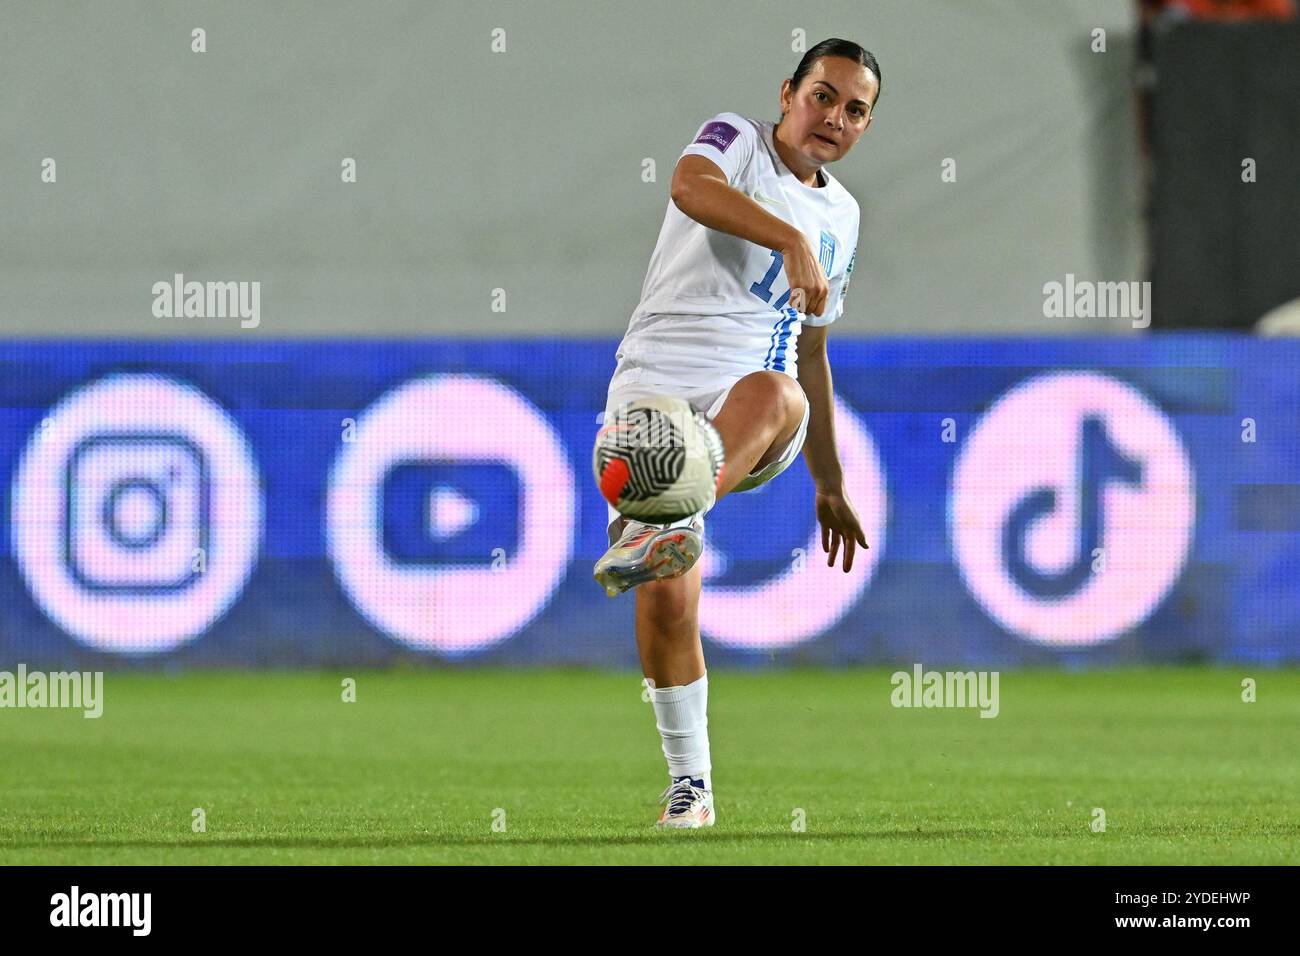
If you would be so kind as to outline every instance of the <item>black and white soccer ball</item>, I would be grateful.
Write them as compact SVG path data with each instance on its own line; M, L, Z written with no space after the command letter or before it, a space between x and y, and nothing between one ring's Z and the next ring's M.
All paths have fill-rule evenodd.
M593 470L602 495L623 516L655 525L684 518L713 506L724 468L724 447L719 433L706 416L678 397L654 396L620 405L599 431L593 451Z

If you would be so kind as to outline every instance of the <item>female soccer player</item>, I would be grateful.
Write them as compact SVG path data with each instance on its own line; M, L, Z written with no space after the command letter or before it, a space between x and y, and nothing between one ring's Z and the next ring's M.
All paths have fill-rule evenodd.
M626 403L655 394L679 396L710 419L724 442L725 465L717 496L753 489L785 470L803 447L816 492L814 505L830 567L843 541L845 573L852 567L855 543L867 547L857 515L846 496L834 438L832 381L825 345L827 326L841 314L858 243L859 204L823 167L845 156L869 126L880 89L880 71L874 56L852 41L828 39L810 49L780 91L779 123L721 112L703 125L676 165L668 208L637 307L619 347L605 415ZM595 566L595 576L612 595L637 586L636 635L643 672L648 680L671 779L657 826L694 828L715 823L706 712L707 680L698 623L704 512L661 526L627 519L610 507L609 549Z

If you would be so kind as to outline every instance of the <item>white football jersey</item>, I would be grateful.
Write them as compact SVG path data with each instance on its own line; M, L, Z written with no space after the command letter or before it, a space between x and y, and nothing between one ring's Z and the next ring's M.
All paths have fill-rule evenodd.
M618 349L618 359L672 370L686 377L723 373L735 376L766 368L797 376L797 341L802 323L823 326L840 317L856 254L860 216L858 203L823 166L820 188L806 186L783 164L773 145L774 122L723 112L704 123L682 154L703 155L721 168L730 183L778 217L796 226L806 237L828 276L829 294L823 316L805 315L787 304L790 294L781 254L732 235L705 227L685 214L670 200L636 309Z

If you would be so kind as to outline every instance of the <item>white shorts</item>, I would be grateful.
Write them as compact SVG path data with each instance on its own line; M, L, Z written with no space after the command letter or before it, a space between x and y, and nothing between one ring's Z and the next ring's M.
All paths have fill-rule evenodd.
M625 358L618 366L610 382L605 413L606 419L611 419L615 410L622 404L653 395L669 395L681 398L712 420L722 408L732 388L746 373L723 373L720 385L717 372L706 381L684 377L674 380L660 370L648 368ZM809 420L810 408L805 396L804 414L799 427L778 457L760 470L751 473L731 491L742 492L757 488L783 472L798 456L805 441ZM621 514L612 506L607 506L609 521L607 530L611 547L621 533Z

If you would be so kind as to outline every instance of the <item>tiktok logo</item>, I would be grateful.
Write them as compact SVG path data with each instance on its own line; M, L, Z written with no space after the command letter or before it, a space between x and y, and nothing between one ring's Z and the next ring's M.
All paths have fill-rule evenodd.
M1042 487L1025 496L1013 510L1004 526L1003 551L1009 573L1024 591L1038 598L1062 598L1074 593L1084 586L1093 573L1094 555L1102 556L1103 520L1101 505L1102 491L1108 481L1118 481L1135 488L1141 488L1142 464L1125 456L1107 440L1104 419L1090 415L1083 422L1080 455L1079 512L1075 561L1059 572L1043 572L1034 567L1026 557L1026 543L1034 522L1058 510L1057 491L1050 487Z
M1004 395L979 421L957 457L949 503L949 523L957 565L969 590L995 620L1020 637L1050 645L1085 646L1111 640L1143 622L1169 593L1186 564L1192 542L1196 508L1194 479L1187 453L1167 416L1135 389L1109 376L1089 371L1038 375Z

